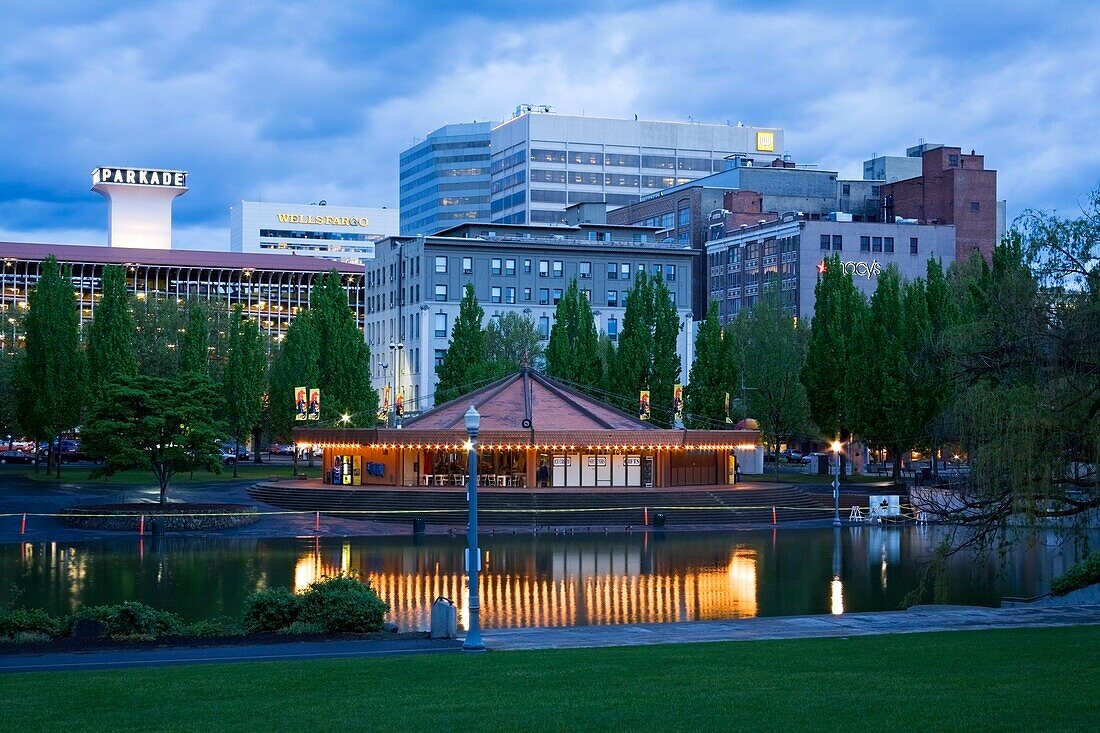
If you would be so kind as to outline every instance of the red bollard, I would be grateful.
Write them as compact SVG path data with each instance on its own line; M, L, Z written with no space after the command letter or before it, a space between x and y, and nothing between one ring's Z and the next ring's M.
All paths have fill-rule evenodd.
M320 527L320 523L319 510L315 515L315 531L319 533Z
M25 512L22 516L20 534L25 536L26 532L27 516Z
M775 525L777 524L777 519L776 508L774 505L772 508L772 524Z
M648 513L648 507L644 507L643 521L643 525L645 526L649 526Z
M143 536L145 528L145 516L140 514L139 529L139 536Z

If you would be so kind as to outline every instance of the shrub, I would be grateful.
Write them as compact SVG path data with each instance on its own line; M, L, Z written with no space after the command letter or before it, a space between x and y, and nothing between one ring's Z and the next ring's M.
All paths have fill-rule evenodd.
M237 636L242 634L243 630L235 620L224 616L212 619L197 621L186 626L182 633L192 636L203 637Z
M288 588L274 587L254 592L246 598L243 622L245 630L250 633L277 631L289 626L298 619L302 601L301 597L291 592Z
M302 596L301 612L299 617L302 622L319 625L329 632L372 632L381 630L385 614L389 609L389 604L382 600L371 586L350 575L340 575L311 583L307 590Z
M284 634L322 634L326 632L325 627L315 624L307 623L300 621L295 621L287 627L279 630L277 633Z
M3 608L0 612L0 640L13 640L18 634L31 633L40 634L50 637L60 636L65 633L70 620L54 617L41 609Z
M1051 586L1052 595L1059 596L1100 582L1100 551L1092 553L1071 567L1064 573L1052 581Z
M16 633L12 638L12 642L18 644L22 644L39 643L52 641L52 637L46 633L35 631L22 631Z
M153 638L165 635L181 633L185 627L181 619L172 613L153 608L143 603L129 601L119 605L84 607L77 612L76 617L94 619L103 623L106 635L113 637L144 638Z

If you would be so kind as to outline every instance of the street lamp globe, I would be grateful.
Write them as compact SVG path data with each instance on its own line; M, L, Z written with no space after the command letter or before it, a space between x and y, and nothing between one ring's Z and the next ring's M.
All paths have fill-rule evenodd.
M471 436L475 436L478 434L480 423L480 415L472 404L464 415L465 426L468 432Z

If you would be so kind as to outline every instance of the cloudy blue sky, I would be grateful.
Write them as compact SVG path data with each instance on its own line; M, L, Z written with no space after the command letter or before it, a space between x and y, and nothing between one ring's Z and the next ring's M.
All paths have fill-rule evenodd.
M92 167L103 164L189 169L191 191L175 202L176 247L227 248L229 205L242 199L396 207L398 153L424 134L447 122L503 119L521 102L552 105L561 113L756 124L783 127L790 154L856 178L871 153L900 154L920 138L977 149L999 173L999 197L1008 199L1010 216L1029 206L1078 213L1080 199L1100 178L1100 2L924 2L919 3L845 2L617 2L581 1L460 3L432 2L319 2L40 0L0 4L0 240L104 244L106 202L89 190Z

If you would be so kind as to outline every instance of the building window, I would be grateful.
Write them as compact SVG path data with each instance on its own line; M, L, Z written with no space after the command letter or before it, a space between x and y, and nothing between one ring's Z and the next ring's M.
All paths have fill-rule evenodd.
M552 304L556 306L559 303L563 296L563 289L557 288L553 290Z
M468 257L462 257L462 264L463 274L473 274L472 258Z
M894 237L885 237L883 241L884 245L884 251L888 253L894 253Z
M959 154L949 154L948 159L948 163L949 167L959 167Z
M553 261L552 273L554 277L562 277L563 273L563 261Z
M846 196L850 195L851 189L851 188L850 184L843 184L842 187L842 195Z
M666 282L676 282L676 266L671 264L670 264L665 267L665 278Z
M869 252L871 248L871 238L868 236L860 236L860 250L864 252Z
M448 260L446 256L435 256L435 273L446 273Z
M872 237L872 252L883 252L883 237Z
M835 251L842 251L842 235L832 235L832 249Z
M830 249L830 235L822 234L820 237L820 250L826 251Z
M591 271L592 269L591 262L583 261L578 263L578 276L582 279L587 279L591 278Z
M910 247L910 254L915 255L919 253L918 238L912 236L909 243Z
M446 350L442 349L436 349L434 353L435 365L437 367L442 365L446 354Z
M539 291L539 301L538 301L540 305L549 305L549 288L540 288Z
M445 313L436 313L434 317L434 336L437 338L446 338L448 330L448 315Z
M587 302L591 303L592 299L592 291L589 289L584 289L581 291Z
M663 280L663 266L660 264L653 264L651 267L651 273L653 277L661 277Z
M973 213L980 213L980 202L972 201L970 204L970 211Z
M502 302L502 288L498 286L491 287L491 302L498 304Z
M525 287L523 290L523 297L524 301L531 301L532 297L532 289L529 287Z
M491 261L491 274L498 276L502 274L502 260L499 258L493 258Z
M539 277L549 277L549 261L540 260L539 265Z
M530 274L532 271L532 261L529 259L524 259L523 272L526 274Z
M505 259L505 275L510 276L514 276L516 273L516 259Z
M678 226L686 226L690 224L690 208L680 208L677 213L677 218Z
M618 279L618 263L607 263L607 279L611 280Z
M618 334L618 320L614 317L609 317L607 323L607 332L608 336L611 341L616 341Z
M638 263L636 266L636 271L641 273L645 273L646 267L644 263Z
M436 284L435 287L435 301L447 301L447 284Z
M508 304L516 304L516 287L506 287L505 292L505 302Z
M871 196L876 198L880 196L881 187L877 185L871 185Z
M538 325L539 335L541 340L547 340L549 337L549 317L544 315L539 317Z
M619 296L617 290L607 290L607 305L610 307L618 307L619 303Z
M631 274L630 267L629 263L622 263L620 266L620 278L624 280L631 280Z

